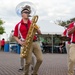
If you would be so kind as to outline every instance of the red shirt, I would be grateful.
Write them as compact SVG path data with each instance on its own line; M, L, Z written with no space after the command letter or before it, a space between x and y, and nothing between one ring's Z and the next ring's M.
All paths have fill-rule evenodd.
M65 32L64 30L63 34L65 37L67 33L67 29L65 29Z
M65 30L63 33L63 35L68 37L71 38L71 35L68 35L68 31L69 27L66 29ZM70 44L70 41L66 42L69 44Z
M14 36L18 37L19 36L19 32L20 30L21 36L22 34L23 39L26 39L27 34L30 26L31 25L31 21L29 19L27 24L25 24L22 19L15 27L14 34ZM38 37L34 36L33 40L37 40L37 38ZM21 24L20 27L19 31L18 32L18 28L19 24Z
M1 40L1 46L4 46L5 44L5 40Z
M75 30L71 35L71 42L75 42ZM73 28L75 23L73 22L69 25L68 30L68 31L72 29Z

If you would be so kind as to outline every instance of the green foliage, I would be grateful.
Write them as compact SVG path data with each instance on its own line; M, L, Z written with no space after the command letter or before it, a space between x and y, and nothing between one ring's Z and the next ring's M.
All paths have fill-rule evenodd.
M4 23L4 21L0 19L0 34L6 33L5 32L5 30L3 26L2 26Z
M58 20L56 22L57 24L62 26L66 26L73 21L75 21L75 18L73 18L71 19L66 21Z
M4 29L1 25L0 27L0 34L1 34L5 33Z
M4 21L0 19L0 25L3 25L4 23Z
M54 41L54 45L59 45L59 44L61 40L56 36L54 36L53 43Z

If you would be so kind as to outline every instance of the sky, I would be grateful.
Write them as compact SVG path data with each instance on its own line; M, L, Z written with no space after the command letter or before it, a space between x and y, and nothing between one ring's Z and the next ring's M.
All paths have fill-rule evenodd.
M39 17L39 20L37 20L41 23L39 24L43 24L40 22L44 21L48 24L50 22L55 22L57 20L64 20L65 21L75 17L75 0L0 0L0 18L4 21L5 21L4 25L3 25L5 29L6 33L1 36L1 38L3 38L8 39L8 38L10 34L11 30L13 30L15 26L21 19L21 17L19 17L16 13L16 7L19 3L28 1L33 3L34 4L35 4L37 10L36 13Z

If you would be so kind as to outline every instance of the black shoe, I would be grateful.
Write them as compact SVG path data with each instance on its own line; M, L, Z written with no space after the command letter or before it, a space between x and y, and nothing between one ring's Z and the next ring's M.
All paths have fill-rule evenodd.
M21 68L17 71L23 71L23 68Z
M31 71L32 70L35 68L31 67Z

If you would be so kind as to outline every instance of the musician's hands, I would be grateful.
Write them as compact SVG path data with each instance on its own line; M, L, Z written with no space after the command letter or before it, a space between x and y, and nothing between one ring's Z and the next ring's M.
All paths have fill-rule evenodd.
M38 34L42 34L40 30L38 28L37 32Z
M20 45L24 45L24 41L18 40L18 42Z

